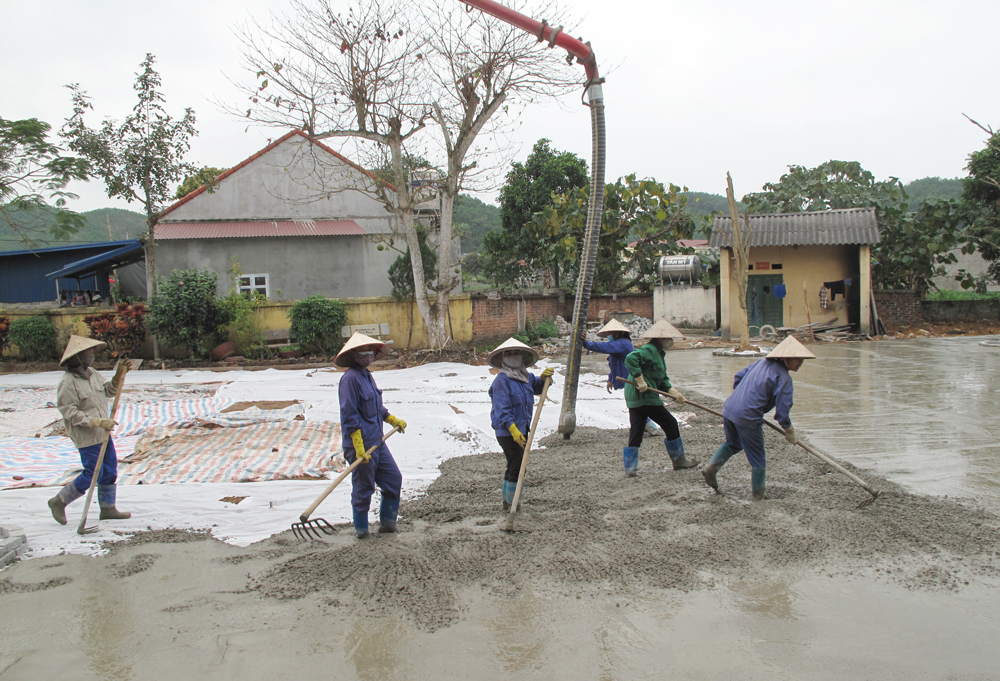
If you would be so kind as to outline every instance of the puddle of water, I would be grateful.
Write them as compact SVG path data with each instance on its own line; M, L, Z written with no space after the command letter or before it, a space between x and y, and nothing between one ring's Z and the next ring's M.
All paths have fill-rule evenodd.
M1000 503L1000 348L979 345L982 337L810 345L817 357L794 374L795 404L791 414L794 424L818 448L860 467L872 469L915 492L987 499L995 509ZM753 360L712 356L708 349L668 354L668 369L672 380L682 389L689 388L723 400L732 392L732 375Z

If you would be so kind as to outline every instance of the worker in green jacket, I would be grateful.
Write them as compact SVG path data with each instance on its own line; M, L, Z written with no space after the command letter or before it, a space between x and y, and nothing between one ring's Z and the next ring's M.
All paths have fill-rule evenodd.
M691 468L697 465L696 461L686 458L677 422L664 405L659 395L651 391L650 388L667 392L679 405L685 402L684 396L672 386L668 377L664 359L666 350L673 345L674 339L683 337L675 327L663 318L640 336L650 341L625 357L625 364L635 384L625 384L625 395L630 417L630 430L628 444L622 452L626 477L636 476L638 464L638 451L643 439L644 428L648 418L658 424L666 435L664 442L674 470Z

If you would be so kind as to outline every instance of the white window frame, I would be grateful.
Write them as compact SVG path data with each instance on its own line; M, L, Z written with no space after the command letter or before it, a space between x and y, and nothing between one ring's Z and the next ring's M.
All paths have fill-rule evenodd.
M236 285L239 292L243 293L260 289L261 285L257 282L257 278L264 277L264 295L270 299L270 281L269 274L265 273L250 273L248 274L243 274L237 277ZM245 278L249 282L246 284L242 283Z

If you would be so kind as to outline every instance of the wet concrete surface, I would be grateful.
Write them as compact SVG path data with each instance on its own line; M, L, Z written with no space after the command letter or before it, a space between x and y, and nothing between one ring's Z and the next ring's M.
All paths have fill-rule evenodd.
M203 533L156 531L111 545L103 557L59 556L28 560L0 573L0 679L265 679L288 678L389 679L628 679L645 678L720 679L998 678L995 650L1000 631L1000 509L997 492L996 353L971 338L812 346L819 358L797 373L793 421L805 436L884 491L876 504L854 511L865 492L768 430L768 501L749 502L749 466L737 455L718 475L725 496L711 493L696 470L669 472L662 439L645 439L637 479L620 475L625 430L580 429L568 442L554 434L531 459L523 513L515 519L515 533L500 532L499 487L504 458L498 453L449 459L426 495L401 506L401 533L357 542L346 525L326 543L298 543L287 532L247 548L229 546ZM680 390L716 409L744 360L715 358L703 350L669 353L669 372ZM718 418L699 414L682 433L688 453L704 463L722 437ZM586 362L602 372L606 364L593 354Z
M1000 507L1000 347L981 346L980 342L998 337L965 337L890 341L809 345L818 359L808 361L794 374L795 402L792 421L819 449L863 468L871 469L915 492L986 499ZM668 353L668 373L681 391L689 388L722 400L732 392L732 376L753 359L713 357L710 350L687 350Z

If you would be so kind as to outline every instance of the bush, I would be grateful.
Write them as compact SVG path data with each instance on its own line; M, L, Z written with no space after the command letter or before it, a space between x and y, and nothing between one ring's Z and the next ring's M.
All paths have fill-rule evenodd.
M233 337L237 353L246 357L263 358L273 356L273 352L268 348L257 312L267 300L267 297L255 290L247 291L240 291L237 284L244 273L237 259L233 257L230 262L230 271L234 285L225 297L220 300L220 306L228 317L227 328Z
M315 349L317 353L329 355L336 353L344 345L340 329L347 323L347 307L341 300L328 299L320 295L313 295L297 302L290 309L288 315L291 322L290 333L298 342L303 349Z
M8 337L10 324L10 318L5 316L0 316L0 355L1 357L9 343Z
M147 334L146 325L147 308L141 304L117 303L115 313L108 312L84 317L83 321L89 328L91 337L106 343L111 354L116 360L133 357L137 349L145 340Z
M944 289L928 293L924 296L924 300L935 301L964 300L1000 300L1000 292L988 292L982 293L971 291L965 291L945 290Z
M185 346L193 356L204 358L212 348L206 348L205 341L213 343L217 340L220 328L229 322L228 314L220 307L216 294L218 282L217 275L207 269L174 270L168 279L160 283L159 291L149 306L149 329L167 344Z
M40 361L52 358L56 353L55 329L51 322L44 316L34 316L25 318L19 318L10 323L9 336L9 342L17 346L22 357L29 361Z

